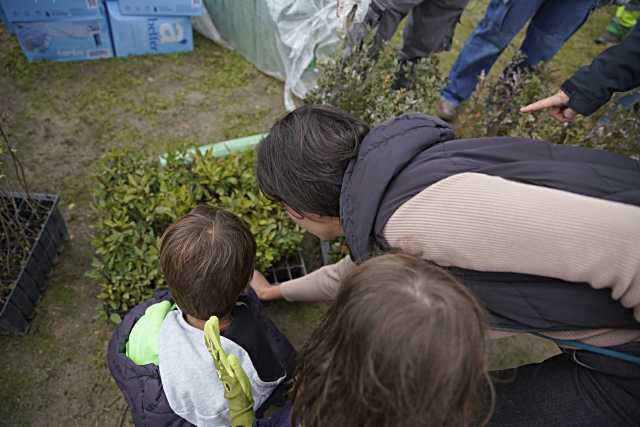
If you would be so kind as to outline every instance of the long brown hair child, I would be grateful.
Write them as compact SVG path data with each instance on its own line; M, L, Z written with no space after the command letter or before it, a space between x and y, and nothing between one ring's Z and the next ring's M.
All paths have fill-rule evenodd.
M294 389L292 425L305 427L334 426L461 426L481 423L486 414L479 414L478 403L488 401L484 395L491 391L488 375L484 313L474 297L450 275L441 268L413 256L395 253L373 258L359 266L347 277L337 299L322 322L312 335L303 351Z

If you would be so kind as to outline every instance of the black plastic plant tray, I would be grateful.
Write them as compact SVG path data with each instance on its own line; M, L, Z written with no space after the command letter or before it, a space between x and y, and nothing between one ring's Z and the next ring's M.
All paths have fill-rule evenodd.
M42 194L30 194L31 200L35 201L34 206L45 208L46 212L40 221L41 225L32 229L34 242L31 246L26 262L15 280L13 288L10 292L0 310L0 334L23 335L27 333L36 312L35 308L47 286L47 279L54 262L62 247L62 243L69 237L64 220L58 208L58 195ZM2 197L13 197L23 218L30 222L32 218L24 193L5 193Z
M297 251L297 252L283 258L268 270L265 275L266 279L272 284L277 285L283 282L301 277L307 274L306 268L301 251Z

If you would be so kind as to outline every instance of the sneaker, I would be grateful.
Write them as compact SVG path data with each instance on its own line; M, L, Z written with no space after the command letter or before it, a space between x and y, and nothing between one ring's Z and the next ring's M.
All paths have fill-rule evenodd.
M441 99L435 104L436 115L442 119L449 122L454 120L457 114L458 110L457 106L451 102Z
M622 37L620 37L608 31L593 40L597 44L617 44L621 42L622 41Z

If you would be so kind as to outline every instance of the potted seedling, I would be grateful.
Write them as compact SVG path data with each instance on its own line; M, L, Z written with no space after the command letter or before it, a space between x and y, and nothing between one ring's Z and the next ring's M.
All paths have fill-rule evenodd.
M28 330L35 313L35 308L47 285L47 277L67 235L66 226L58 208L58 195L31 193L25 179L22 166L1 127L0 136L2 140L0 147L0 334L25 334Z

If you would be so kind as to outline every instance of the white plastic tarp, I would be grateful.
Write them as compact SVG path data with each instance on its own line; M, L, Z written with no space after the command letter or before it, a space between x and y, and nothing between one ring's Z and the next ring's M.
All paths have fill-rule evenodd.
M321 59L331 54L339 41L339 28L342 24L338 17L338 10L351 10L352 3L360 5L357 15L362 15L362 4L369 4L367 0L205 0L206 12L202 16L194 18L194 28L205 36L226 47L234 49L264 72L285 82L285 106L289 111L295 108L292 93L301 98L315 85L317 77L316 60Z

